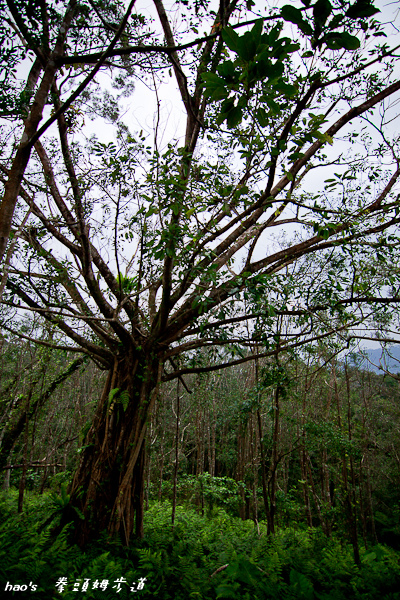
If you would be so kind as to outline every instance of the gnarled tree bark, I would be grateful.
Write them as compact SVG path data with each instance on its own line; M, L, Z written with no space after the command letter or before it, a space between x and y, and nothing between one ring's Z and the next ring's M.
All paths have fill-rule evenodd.
M128 545L131 534L135 530L138 537L143 536L143 511L145 436L148 420L156 398L161 375L161 364L156 357L148 355L136 356L131 350L116 358L113 366L110 370L91 426L85 438L80 463L74 477L70 492L70 508L67 516L69 520L72 516L75 522L74 540L81 545L86 544L97 532L107 529L111 535L119 533L124 543ZM78 518L80 512L84 515L84 519Z

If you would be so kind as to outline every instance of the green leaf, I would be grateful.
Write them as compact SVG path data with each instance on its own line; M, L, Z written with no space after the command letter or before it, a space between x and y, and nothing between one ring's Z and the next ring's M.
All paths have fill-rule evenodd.
M66 483L62 483L61 486L61 496L64 507L69 502L70 496L71 495L67 494L67 485Z
M129 403L129 394L127 390L124 390L120 395L120 401L123 407L125 413Z
M228 98L222 102L221 107L221 112L225 113L225 115L234 107L235 103L235 99L232 97L230 98Z
M291 590L296 594L297 598L305 600L313 600L314 596L314 591L312 582L305 576L301 573L295 570L296 569L291 569L290 574L290 578Z
M367 18L372 16L382 11L376 8L370 0L357 0L354 4L350 6L346 13L346 16L352 19L358 19Z
M272 114L275 115L279 114L281 111L282 110L279 104L278 104L273 100L269 98L266 101L267 104Z
M332 11L332 6L329 0L317 0L313 7L313 16L315 24L321 27L323 27L327 19Z
M311 36L313 33L311 26L303 18L301 9L298 9L291 5L284 5L281 10L281 15L284 20L291 22L297 25L301 32L307 35Z
M327 229L320 229L318 233L324 240L326 240L328 239L330 235L330 231L328 227Z
M326 36L323 40L326 44L329 49L335 50L343 48L347 50L357 50L360 46L360 41L356 37L351 35L346 32L341 33L331 33Z
M238 38L238 48L237 53L240 58L247 62L253 60L257 52L258 45L257 41L253 37L252 32L246 32L244 35Z
M295 52L299 50L300 48L300 44L296 43L289 43L291 44L287 44L284 46L284 50L285 50L287 54Z
M284 66L282 62L277 62L275 63L270 65L270 67L268 73L268 83L273 83L279 79L283 74L284 70Z
M347 33L348 32L343 32L341 35L341 40L343 48L347 50L355 50L359 48L360 46L360 42L358 38Z
M76 512L77 515L80 520L85 520L85 516L83 514L76 506L72 505L72 509Z
M334 16L329 23L328 26L329 29L333 30L339 25L340 25L344 18L342 14L338 14Z
M268 125L269 121L267 114L264 108L261 107L257 109L256 116L258 122L261 127L265 127Z
M236 82L238 79L238 74L235 70L235 67L232 61L225 61L218 66L218 72L224 79L226 82L231 83Z
M288 84L283 81L281 81L276 84L276 89L284 95L284 96L288 98L292 98L296 96L298 92L298 90L296 86L289 84Z
M235 599L239 598L237 592L239 587L240 587L238 583L232 584L226 584L224 583L219 585L216 589L217 596L217 600L221 599Z
M238 53L239 45L239 39L240 39L237 33L235 32L231 26L226 26L228 27L223 28L221 33L222 37L223 40L228 47L228 48L237 53Z
M257 46L259 45L261 41L261 37L263 29L263 19L258 19L255 23L251 31L251 36L252 34L253 39Z
M236 106L228 113L227 120L227 124L229 128L233 128L235 127L242 121L243 113L242 109Z
M196 207L192 208L186 211L186 213L185 213L187 218L188 218L193 215L196 211Z
M322 41L324 42L329 49L334 50L341 49L342 47L341 41L340 38L340 34L336 33L332 33L324 37Z
M205 87L207 96L213 100L219 100L223 99L227 97L229 92L226 86L226 81L214 73L203 73L202 78L205 83Z
M119 388L115 388L111 390L108 397L108 404L110 405L113 400L118 393L119 393L120 389Z
M257 76L259 80L263 79L268 78L268 83L272 83L281 77L284 71L284 66L283 62L278 62L272 63L269 58L270 54L269 50L268 50L259 55L256 68L257 72Z
M377 558L377 554L375 552L371 552L363 556L362 563L366 564L370 564L372 562Z

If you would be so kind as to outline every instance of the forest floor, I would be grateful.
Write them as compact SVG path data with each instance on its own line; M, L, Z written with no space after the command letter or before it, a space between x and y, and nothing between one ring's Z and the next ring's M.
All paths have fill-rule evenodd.
M274 536L267 536L265 522L257 524L231 516L220 508L213 508L203 516L190 507L177 506L174 529L171 525L171 506L170 502L152 503L145 517L145 535L143 540L134 541L128 549L100 532L97 542L83 550L69 543L69 530L65 528L55 539L50 532L56 520L46 523L55 511L62 512L62 499L48 493L41 495L29 492L22 515L16 513L17 491L11 490L0 495L0 582L1 598L32 595L42 600L86 598L101 599L154 598L165 600L211 599L342 600L400 600L400 552L385 545L360 545L361 564L355 564L352 546L336 533L328 538L318 528L308 529L292 527L280 528Z

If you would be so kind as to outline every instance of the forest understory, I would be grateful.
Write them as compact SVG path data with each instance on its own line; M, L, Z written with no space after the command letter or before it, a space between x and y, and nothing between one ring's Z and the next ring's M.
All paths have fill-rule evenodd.
M322 360L322 356L293 357L278 365L270 362L248 365L187 380L187 390L179 382L162 386L149 427L146 446L143 538L132 538L127 548L119 538L98 530L98 538L82 549L73 543L72 524L61 527L64 512L70 509L69 485L81 453L85 434L102 381L101 372L85 361L46 398L46 390L72 366L71 357L60 352L55 360L54 351L35 350L24 344L3 347L2 382L8 381L9 398L13 398L3 430L3 448L7 448L8 436L15 435L11 453L2 452L4 480L1 494L0 563L0 586L12 596L28 590L43 599L74 598L77 591L87 598L129 598L133 593L150 598L232 598L377 599L394 600L400 597L400 495L399 428L399 383L395 376L379 375L348 362ZM26 421L27 405L21 390L28 390L33 411L28 427L15 434L17 423ZM30 369L16 369L25 363Z

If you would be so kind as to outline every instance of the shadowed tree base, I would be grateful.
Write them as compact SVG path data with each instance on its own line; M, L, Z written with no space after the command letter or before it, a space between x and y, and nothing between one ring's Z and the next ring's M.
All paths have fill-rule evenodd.
M132 354L116 358L113 367L109 372L100 401L91 426L84 441L80 463L73 479L70 492L70 508L66 511L63 522L74 520L74 540L78 545L83 546L94 538L102 531L106 530L112 535L119 535L123 543L127 545L133 532L139 537L143 536L144 471L145 446L144 442L148 419L156 399L161 370L157 359L143 356L136 359Z

